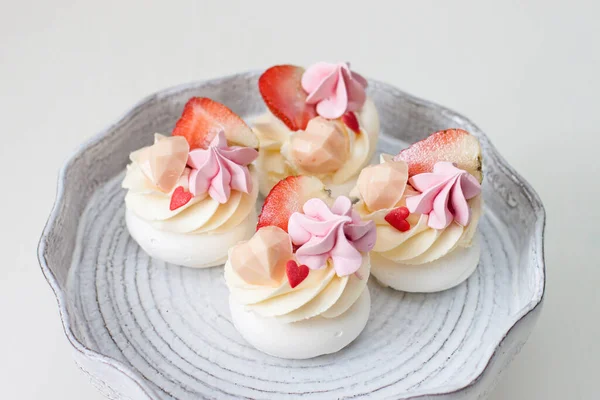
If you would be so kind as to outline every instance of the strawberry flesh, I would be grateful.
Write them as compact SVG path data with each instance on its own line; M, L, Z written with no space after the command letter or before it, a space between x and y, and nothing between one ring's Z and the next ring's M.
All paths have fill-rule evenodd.
M465 170L474 176L481 182L482 177L481 166L481 150L478 139L462 129L449 129L442 131L436 132L425 139L415 143L394 157L394 161L403 160L409 165L409 176L432 171L435 164L440 161L446 161L454 163L459 168Z
M316 197L322 198L326 196L325 188L318 178L306 176L289 176L279 182L274 186L266 197L260 215L258 219L257 230L265 226L275 226L279 227L287 232L289 218L295 212L301 212L305 202L311 198Z
M173 136L184 136L190 145L190 150L197 148L207 148L218 132L223 131L229 142L243 146L257 148L258 146L258 140L248 125L238 116L226 106L211 99L199 97L193 97L185 105L182 115L178 121L172 133Z
M278 65L267 69L260 77L258 82L259 90L268 109L292 131L304 130L311 119L317 116L315 105L306 104L307 94L301 86L301 81L304 69L300 67L291 65Z

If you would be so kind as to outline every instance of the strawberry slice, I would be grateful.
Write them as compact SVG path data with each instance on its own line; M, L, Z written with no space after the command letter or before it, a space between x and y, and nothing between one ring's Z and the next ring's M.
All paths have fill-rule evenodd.
M257 230L265 226L275 226L279 227L287 232L289 218L295 212L300 212L305 202L310 199L315 197L325 199L329 197L327 192L323 184L318 178L310 176L289 176L276 184L265 198L261 213L258 219Z
M258 148L258 140L256 136L249 126L238 116L226 106L211 99L203 97L193 97L185 105L182 115L178 121L172 133L173 136L184 136L190 145L190 150L197 148L208 148L210 143L219 131L224 131L227 140L230 145L239 145L245 147Z
M409 165L409 176L432 171L434 164L440 161L447 161L455 163L457 167L466 171L482 182L482 172L481 149L478 139L462 129L449 129L434 133L425 139L415 143L394 157L394 161L403 160Z
M260 77L258 83L260 93L269 110L278 118L288 126L291 131L304 130L308 124L309 120L317 116L316 110L314 105L306 104L307 94L301 86L301 79L304 72L304 68L291 65L278 65L267 69Z

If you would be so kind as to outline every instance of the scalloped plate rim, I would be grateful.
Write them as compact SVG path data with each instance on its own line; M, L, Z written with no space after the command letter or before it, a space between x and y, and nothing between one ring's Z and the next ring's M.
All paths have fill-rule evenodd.
M115 369L127 377L152 400L159 400L155 392L138 373L124 363L90 349L77 340L71 328L71 323L66 306L65 294L45 260L46 240L54 228L54 224L65 198L65 183L67 179L67 172L78 157L100 143L110 135L110 130L132 116L140 109L155 98L167 96L172 93L203 86L208 84L215 85L234 77L258 74L258 69L217 78L180 84L153 93L145 97L101 131L78 147L65 162L59 173L56 196L51 212L38 243L38 260L42 271L56 298L64 332L73 348L85 356ZM392 85L377 80L369 79L376 86L384 86L416 103L428 107L433 107L457 120L472 127L472 132L487 144L491 153L496 159L498 166L510 173L512 180L519 184L524 192L528 194L528 199L534 207L536 220L534 232L537 252L537 267L541 272L533 298L515 314L510 327L495 345L484 366L475 378L466 385L450 385L442 386L439 391L416 394L405 399L422 399L426 397L449 395L460 392L476 384L486 373L498 350L504 341L526 316L542 305L545 293L546 279L546 272L544 256L544 234L546 215L543 204L539 196L529 183L509 165L483 132L467 118L448 108L405 92Z

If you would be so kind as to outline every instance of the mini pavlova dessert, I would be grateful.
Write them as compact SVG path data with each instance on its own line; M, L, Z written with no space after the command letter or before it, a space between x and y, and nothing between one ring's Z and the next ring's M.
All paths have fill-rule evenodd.
M347 195L354 186L360 170L370 163L376 148L380 127L378 114L373 102L366 94L367 81L360 75L352 71L347 63L334 64L319 62L306 69L291 65L280 65L269 68L260 76L258 84L261 95L268 109L266 113L253 120L253 128L260 140L260 154L256 164L259 175L260 191L265 196L277 182L288 176L299 175L316 176L326 184L334 196Z
M432 292L444 290L460 284L470 276L478 265L480 254L479 242L476 234L478 221L482 212L481 188L480 183L482 179L480 146L477 139L464 130L452 129L438 132L404 150L394 157L382 155L380 164L367 167L361 173L351 196L360 198L353 208L362 218L376 222L377 241L371 254L372 274L382 284L398 290L413 292Z
M243 120L223 105L207 98L193 98L188 101L171 137L155 134L155 143L132 153L125 178L122 185L128 191L125 198L127 227L132 237L150 256L171 263L189 267L209 267L224 264L229 248L252 235L257 221L255 205L258 194L258 182L251 163L257 158L258 139Z
M232 248L225 266L225 279L230 292L230 308L234 325L244 338L258 350L277 357L292 359L305 359L336 352L351 343L362 331L369 317L370 299L367 283L370 272L369 252L376 242L375 224L371 221L364 221L354 212L349 197L341 196L333 201L318 178L305 176L293 176L280 181L267 196L259 220L257 231L251 239Z

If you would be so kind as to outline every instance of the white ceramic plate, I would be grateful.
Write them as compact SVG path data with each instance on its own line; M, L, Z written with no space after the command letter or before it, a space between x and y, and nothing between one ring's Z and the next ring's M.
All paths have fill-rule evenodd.
M544 213L541 202L530 186L509 167L477 127L457 113L414 97L383 83L370 81L369 91L378 106L383 127L379 148L391 154L437 130L453 127L464 128L480 138L484 155L484 182L485 212L480 224L482 255L478 269L466 282L451 290L434 294L408 294L379 287L375 281L370 282L373 309L366 329L353 344L338 353L309 360L283 360L264 355L247 345L231 324L222 269L192 270L150 259L128 235L124 222L124 192L119 185L130 152L151 143L154 131L169 134L189 96L206 96L222 102L247 119L263 110L256 84L258 73L246 73L208 82L184 85L148 97L72 156L61 172L56 203L39 245L39 260L44 273L57 296L65 331L73 346L76 361L108 397L117 399L296 398L470 398L484 395L524 343L538 314L544 291L543 235Z

